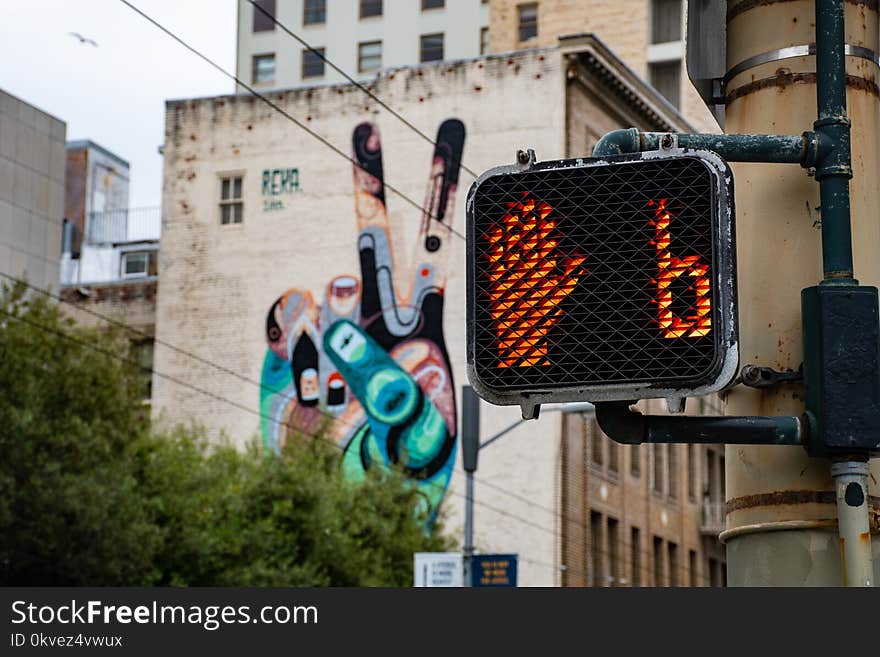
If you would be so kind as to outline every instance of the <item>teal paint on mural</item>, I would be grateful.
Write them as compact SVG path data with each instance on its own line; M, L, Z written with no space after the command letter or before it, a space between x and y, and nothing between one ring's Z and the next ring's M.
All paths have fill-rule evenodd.
M262 172L262 196L277 196L295 193L300 191L299 174L298 168L293 168L279 169L267 169Z
M276 299L266 317L267 350L261 380L262 434L267 451L279 453L290 439L318 436L336 444L343 452L342 467L349 481L361 481L368 470L400 467L420 496L420 505L432 525L448 488L457 454L457 429L454 381L443 332L444 294L452 234L451 227L465 127L456 118L442 122L428 173L426 206L436 209L437 217L423 224L416 252L408 266L395 269L394 251L403 250L402 237L393 233L385 206L381 142L376 124L360 123L352 132L352 152L356 232L351 236L360 260L360 273L328 271L329 281L323 288L323 299L316 300L311 290L291 286ZM290 204L283 197L300 191L298 169L266 169L262 176L263 211L279 210Z

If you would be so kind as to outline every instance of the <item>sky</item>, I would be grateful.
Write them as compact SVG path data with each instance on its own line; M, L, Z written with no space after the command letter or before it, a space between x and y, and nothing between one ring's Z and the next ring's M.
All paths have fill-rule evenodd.
M157 149L164 141L164 101L172 99L233 93L235 84L117 0L0 0L0 88L66 122L68 140L90 139L130 162L130 207L160 207L162 158ZM235 73L236 0L128 0L230 72ZM98 43L98 47L82 43L69 32L75 32Z

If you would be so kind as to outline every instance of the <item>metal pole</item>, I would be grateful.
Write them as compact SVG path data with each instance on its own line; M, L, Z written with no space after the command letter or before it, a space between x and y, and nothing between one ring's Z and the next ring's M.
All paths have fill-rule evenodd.
M473 534L474 485L474 474L470 471L466 473L466 491L465 514L464 539L463 551L464 559L464 586L471 586L471 559L474 553Z
M832 149L816 169L816 179L820 182L821 226L824 277L826 281L853 279L852 237L850 212L849 181L852 177L850 145L850 121L847 117L845 53L845 0L816 0L815 14L816 34L816 66L818 119L813 127L831 138Z
M474 498L474 474L478 465L478 454L480 447L480 422L479 399L471 386L465 385L462 388L462 461L466 476L465 517L463 553L463 572L464 586L471 586L471 562L474 551L473 524Z
M741 363L796 370L803 360L800 291L822 279L848 282L854 263L864 284L880 283L880 261L875 254L880 238L880 191L875 183L880 177L878 165L880 110L874 82L880 72L873 61L849 57L847 77L809 56L779 62L771 61L737 73L727 81L726 130L732 133L798 134L811 126L825 134L846 129L835 117L852 115L852 162L855 169L851 199L853 254L847 258L850 218L840 218L848 206L840 195L848 180L840 151L824 163L831 168L816 172L819 186L800 167L775 164L735 164ZM728 582L734 586L839 586L842 574L839 541L834 525L837 512L836 488L828 459L809 458L801 447L729 445L726 449L726 485L727 529L721 536L727 547ZM823 39L825 0L818 0L820 12L810 3L748 3L728 20L727 55L728 68L767 52ZM803 389L798 383L758 390L739 386L723 396L728 415L799 416L804 412ZM878 22L876 8L848 3L847 41L878 50ZM843 37L839 34L842 2L832 0L838 7L830 9L840 47L830 57L843 60ZM819 108L820 120L815 125L818 86L835 89ZM879 473L876 460L872 468L875 478ZM819 38L811 26L819 23Z
M867 486L869 470L867 462L861 461L842 461L831 464L831 473L835 480L843 585L854 587L873 587L873 562L871 548Z

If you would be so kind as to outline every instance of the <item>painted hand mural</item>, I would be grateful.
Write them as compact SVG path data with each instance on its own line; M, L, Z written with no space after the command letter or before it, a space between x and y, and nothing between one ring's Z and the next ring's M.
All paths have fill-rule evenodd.
M310 291L291 287L271 307L266 322L268 349L263 365L261 399L263 439L269 450L280 451L288 437L322 430L344 448L343 466L348 476L357 480L371 467L401 466L418 488L433 519L448 485L455 459L457 426L453 379L442 327L444 299L454 206L465 133L463 122L451 118L439 126L415 252L406 260L389 224L384 191L381 138L377 127L369 122L358 125L353 132L354 182L355 214L361 278L349 274L337 275L325 286L323 304L317 305Z

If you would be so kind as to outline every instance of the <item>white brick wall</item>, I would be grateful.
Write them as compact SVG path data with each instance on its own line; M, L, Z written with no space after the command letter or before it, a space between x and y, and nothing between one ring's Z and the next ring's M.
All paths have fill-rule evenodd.
M227 97L167 103L163 212L163 234L157 309L157 337L258 381L266 348L266 315L273 302L289 287L307 288L319 303L331 276L360 273L350 163L264 104L247 96ZM455 116L464 122L467 132L462 162L475 172L512 161L517 148L532 147L542 160L567 156L566 125L577 127L573 145L583 140L582 127L591 122L606 128L609 98L567 103L563 58L557 49L547 49L469 61L396 70L380 77L373 92L432 138L441 121ZM539 421L524 424L480 454L475 522L477 548L483 552L518 552L522 585L556 585L557 477L561 416L549 413ZM348 154L354 127L365 120L375 122L381 130L385 181L421 204L433 147L350 85L272 92L270 100ZM259 388L157 345L154 368L234 402L226 403L157 377L154 381L154 410L165 423L200 420L216 435L224 431L239 445L259 432L259 417L240 408L259 410ZM467 381L465 370L465 244L454 236L445 299L445 338L454 373L456 396ZM299 168L300 193L280 197L285 209L264 212L260 181L263 169ZM220 173L244 175L244 222L240 225L220 225L218 203ZM389 190L385 194L394 236L405 246L396 253L407 255L418 231L420 212ZM449 530L461 538L464 480L459 461L446 500ZM519 419L519 409L483 406L482 435L487 437ZM456 231L464 232L464 200L473 177L462 170L453 221ZM480 482L515 492L516 499Z

